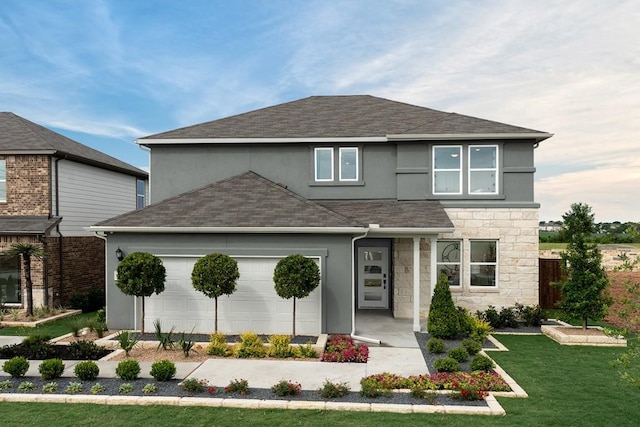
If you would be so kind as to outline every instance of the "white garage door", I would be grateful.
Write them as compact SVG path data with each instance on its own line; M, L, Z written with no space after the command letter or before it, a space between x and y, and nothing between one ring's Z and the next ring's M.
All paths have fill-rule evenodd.
M240 276L235 292L229 296L218 297L218 331L233 334L249 331L261 334L290 334L292 330L292 299L286 300L279 297L275 291L272 279L274 269L280 258L234 257L238 262ZM145 298L145 329L152 330L153 321L160 318L163 330L167 331L173 327L178 331L209 333L214 332L215 301L194 289L191 283L191 272L197 258L177 257L162 257L167 273L164 293ZM296 335L315 335L320 333L321 291L319 286L307 298L296 300Z

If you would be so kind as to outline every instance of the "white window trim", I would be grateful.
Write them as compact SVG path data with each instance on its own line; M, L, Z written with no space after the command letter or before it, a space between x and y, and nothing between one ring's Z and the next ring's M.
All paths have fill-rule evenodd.
M339 147L339 181L344 182L355 182L359 181L359 177L360 173L359 168L359 152L358 147ZM342 177L342 157L343 151L347 150L355 150L356 174L355 178L351 179L347 179Z
M316 182L329 182L334 181L334 147L315 147L314 150L314 178ZM322 151L329 151L331 159L331 177L327 179L328 178L320 179L318 176L318 153Z
M499 182L498 178L499 160L499 149L498 145L469 145L468 148L468 193L476 195L492 195L499 194ZM496 155L495 164L495 168L471 168L471 150L477 148L483 148L490 147L495 148ZM472 187L472 177L471 179L472 172L482 172L485 171L494 171L495 188L495 192L471 192L470 190Z
M458 285L450 285L450 289L461 289L463 281L464 274L463 263L463 241L454 239L438 239L436 245L436 250L438 250L437 245L439 243L447 242L454 243L458 243L459 246L458 250L460 255L459 256L460 260L457 262L441 262L437 261L439 254L437 252L436 261L436 265L437 277L439 280L440 274L440 265L457 265L459 269L459 281Z
M469 241L469 264L468 275L469 285L470 289L478 290L480 289L491 290L499 288L499 239L473 239ZM471 256L472 244L475 242L495 242L496 247L495 262L471 262ZM472 266L487 266L491 265L495 266L495 278L493 286L484 286L472 285L471 280L471 274Z
M432 147L433 180L432 181L432 193L435 195L459 195L463 194L463 179L462 181L463 173L463 169L464 163L463 154L464 150L463 150L461 145L450 146L442 146L438 145ZM456 148L459 150L460 160L460 165L458 169L436 169L435 158L435 151L439 148ZM458 172L459 180L459 192L436 192L436 181L435 176L438 171L445 172Z

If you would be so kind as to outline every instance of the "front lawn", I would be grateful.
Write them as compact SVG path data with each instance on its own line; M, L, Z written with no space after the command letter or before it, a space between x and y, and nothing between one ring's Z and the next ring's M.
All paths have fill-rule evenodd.
M329 425L348 426L392 425L491 426L571 426L635 426L640 418L640 390L620 380L608 363L624 350L619 348L562 346L543 336L515 336L501 335L497 338L509 348L510 352L491 352L490 355L530 394L528 399L498 398L508 415L502 417L447 415L433 415L323 411L248 410L229 408L177 407L161 406L117 406L76 404L70 405L37 403L1 403L3 426L36 426L46 424L55 418L57 426L74 426L80 423L110 426L147 425L152 418L154 426L187 425L191 426L284 425L323 426Z
M50 322L44 323L34 327L14 326L16 327L0 327L0 335L5 336L18 336L41 335L47 335L53 337L57 337L72 332L70 325L71 322L79 322L85 326L88 321L95 319L96 315L95 311L90 313L83 313ZM5 316L5 320L10 320L10 319Z

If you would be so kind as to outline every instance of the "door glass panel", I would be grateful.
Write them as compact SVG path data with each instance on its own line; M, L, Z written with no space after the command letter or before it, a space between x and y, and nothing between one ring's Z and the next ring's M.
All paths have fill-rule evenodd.
M365 292L364 296L364 300L367 301L382 301L382 294L378 293L371 293Z
M381 274L382 272L382 267L377 265L365 265L364 268L364 272L368 274Z
M364 259L366 260L377 261L381 261L383 257L381 251L365 251L364 254Z
M365 279L364 282L364 286L367 287L381 287L382 285L382 280L380 279Z

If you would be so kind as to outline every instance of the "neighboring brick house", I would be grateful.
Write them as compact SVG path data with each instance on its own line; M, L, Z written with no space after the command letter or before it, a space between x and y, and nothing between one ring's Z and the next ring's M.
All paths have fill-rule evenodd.
M412 328L419 331L429 308L431 294L440 273L447 273L455 302L472 310L484 309L489 305L538 304L538 205L534 200L534 149L552 134L453 113L448 113L371 96L324 96L307 98L142 138L137 142L150 149L151 206L97 224L90 229L107 236L107 271L113 272L117 265L114 250L146 250L162 258L168 273L165 292L145 299L146 322L160 318L167 329L208 332L213 329L213 304L191 287L190 272L197 258L211 252L223 252L237 259L241 275L237 292L220 300L219 329L229 332L289 333L292 304L281 300L273 290L273 268L280 258L297 252L318 261L322 275L321 286L298 304L296 330L301 333L356 333L355 320L360 310L385 310L390 316L413 319ZM109 327L130 328L140 324L138 302L118 291L111 273L107 277Z
M46 254L45 258L32 260L34 308L47 303L51 306L67 305L70 295L94 289L104 289L105 279L104 256L104 241L83 229L95 222L145 205L148 173L9 112L0 112L0 253L4 253L14 242L28 242L41 244ZM0 255L0 303L10 306L21 306L25 300L23 279L18 258Z

